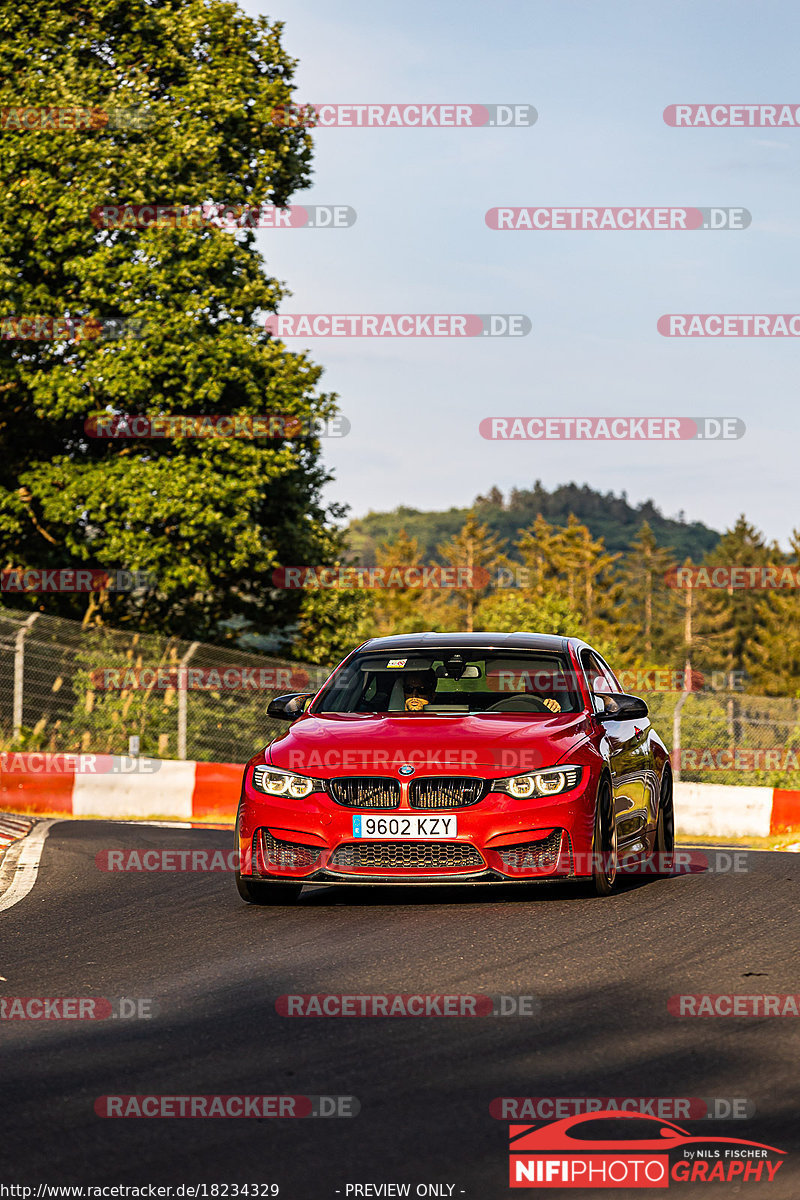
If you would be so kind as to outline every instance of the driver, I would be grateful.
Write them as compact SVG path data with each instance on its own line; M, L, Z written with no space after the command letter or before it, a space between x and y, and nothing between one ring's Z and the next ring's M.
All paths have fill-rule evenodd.
M437 688L437 679L433 670L408 673L403 679L403 686L405 701L404 708L406 712L423 712L433 698Z
M561 703L553 698L540 695L533 692L526 692L517 694L522 697L529 697L538 701L553 713L558 713L562 711Z
M525 694L537 700L553 713L558 713L562 711L562 706L560 702L553 697L542 694L536 689L535 679L542 680L542 674L532 677L528 675L524 677L527 683ZM544 676L545 683L556 683L556 679L548 676Z

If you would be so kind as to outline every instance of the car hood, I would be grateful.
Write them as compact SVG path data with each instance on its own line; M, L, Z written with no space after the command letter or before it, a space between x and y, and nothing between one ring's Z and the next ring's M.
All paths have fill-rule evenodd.
M443 774L486 774L496 778L555 765L590 734L589 716L584 712L576 714L537 715L534 719L506 714L490 716L472 715L427 717L420 715L332 714L303 716L265 749L265 760L270 765L323 779L341 775L396 774L403 764Z

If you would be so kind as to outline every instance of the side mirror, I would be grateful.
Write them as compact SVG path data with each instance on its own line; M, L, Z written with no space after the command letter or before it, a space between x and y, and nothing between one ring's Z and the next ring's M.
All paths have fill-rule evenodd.
M302 714L308 701L314 697L315 692L305 693L287 694L277 697L270 701L267 711L267 716L276 719L294 721Z
M617 721L641 719L648 716L648 705L643 699L630 695L619 693L599 693L605 704L605 710L595 714L598 721Z

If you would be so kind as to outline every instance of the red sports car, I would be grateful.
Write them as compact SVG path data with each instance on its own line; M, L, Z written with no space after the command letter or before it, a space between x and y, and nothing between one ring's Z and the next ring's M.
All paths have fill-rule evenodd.
M267 714L292 724L246 765L236 826L238 893L251 904L276 904L296 899L304 884L513 883L564 877L588 879L599 896L612 892L621 858L632 862L657 853L663 866L674 845L672 778L667 749L651 726L645 701L622 693L617 679L599 654L580 639L522 633L421 634L368 640L343 661L317 693L286 694L271 701Z

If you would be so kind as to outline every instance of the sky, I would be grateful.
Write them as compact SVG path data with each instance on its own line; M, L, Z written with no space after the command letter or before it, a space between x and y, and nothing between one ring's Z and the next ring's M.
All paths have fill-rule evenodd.
M270 273L292 290L280 313L525 313L532 331L520 338L286 338L325 368L321 389L336 392L351 433L324 443L324 460L336 475L326 497L349 505L351 517L407 505L423 509L462 507L489 490L577 482L639 502L651 498L664 513L727 529L741 512L785 548L800 516L795 500L798 452L798 338L666 338L657 333L657 319L667 313L799 313L800 128L672 128L662 120L671 103L800 103L797 64L800 10L769 0L674 0L666 5L588 0L506 0L492 7L469 0L379 5L353 0L275 0L275 9L244 0L243 9L284 23L283 45L298 61L295 96L299 103L531 103L539 113L536 125L510 128L316 128L313 187L292 195L292 204L350 204L358 215L351 228L261 230L257 241ZM477 431L485 416L736 416L747 432L735 441L487 441ZM495 231L483 217L492 206L632 206L745 207L753 216L746 230Z

